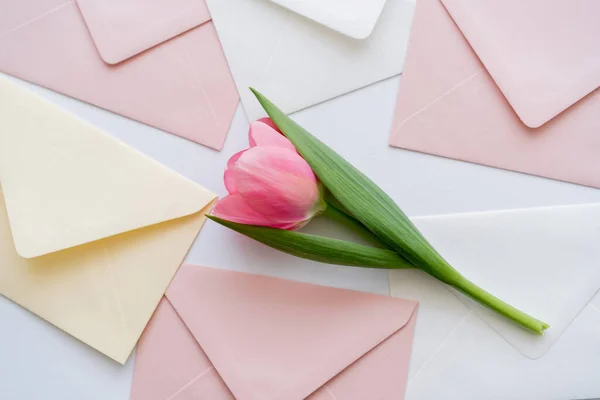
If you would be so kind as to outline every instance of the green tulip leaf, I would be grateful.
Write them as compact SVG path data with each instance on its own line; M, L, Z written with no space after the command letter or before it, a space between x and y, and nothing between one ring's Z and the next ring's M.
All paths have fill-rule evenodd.
M222 225L268 246L291 255L323 263L350 266L357 266L382 269L395 269L411 268L415 267L394 251L362 245L342 240L293 231L235 223L207 214L208 218Z

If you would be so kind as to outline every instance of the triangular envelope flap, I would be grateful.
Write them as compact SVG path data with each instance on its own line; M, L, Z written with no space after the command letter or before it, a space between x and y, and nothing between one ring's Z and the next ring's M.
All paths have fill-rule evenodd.
M600 2L595 0L561 1L532 0L526 1L480 0L441 0L453 19L523 123L532 128L539 127L593 91L600 86L600 25L597 20L600 13Z
M201 210L215 197L212 193L108 135L6 78L0 80L0 175L12 232L17 252L24 258L35 257L192 214Z
M167 297L236 398L242 400L259 399L266 400L303 399L309 395L387 338L407 324L416 308L416 302L352 291L326 287L237 272L202 267L182 266L167 292Z
M382 11L387 0L372 0L368 1L358 0L306 0L302 1L292 0L269 0L324 25L332 29L356 39L365 39L371 34Z
M539 358L547 351L591 299L600 286L600 204L582 205L454 215L435 217L415 218L414 222L427 238L452 265L470 280L510 304L549 324L550 328L541 337L530 333L456 292L458 296L521 353L530 358Z
M77 0L81 12L100 55L107 64L116 64L125 60L210 20L210 15L204 0Z
M400 73L404 60L404 52L415 5L409 0L388 0L386 8L382 13L371 37L364 41L353 40L291 13L266 1L228 0L207 0L214 23L238 89L247 117L251 120L260 118L266 114L247 87L260 84L261 91L267 95L287 114L309 107ZM312 63L304 63L305 55L310 55Z

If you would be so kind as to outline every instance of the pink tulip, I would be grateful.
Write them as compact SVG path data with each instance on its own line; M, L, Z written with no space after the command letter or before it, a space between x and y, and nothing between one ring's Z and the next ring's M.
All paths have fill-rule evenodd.
M266 118L251 123L249 134L250 148L234 154L229 160L224 175L225 184L229 195L218 201L213 211L214 215L223 219L243 224L263 226L290 230L302 227L314 217L324 211L326 207L322 194L322 186L306 161L300 156L291 142L280 133L270 119Z

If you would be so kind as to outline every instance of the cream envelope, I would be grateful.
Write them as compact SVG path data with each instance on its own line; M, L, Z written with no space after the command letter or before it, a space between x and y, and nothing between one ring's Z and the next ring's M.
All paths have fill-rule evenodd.
M250 86L257 88L287 113L306 108L398 74L402 71L404 57L414 6L412 0L388 0L372 34L366 40L358 40L342 35L269 1L261 0L208 0L207 2L248 118L253 120L266 115L248 88Z
M5 78L0 78L0 178L3 194L0 199L0 293L80 340L119 362L125 362L200 229L215 197L212 193L132 149L96 128L82 121Z
M573 322L586 307L600 287L600 249L597 244L600 239L600 204L581 205L417 218L413 220L417 226L443 256L469 279L514 306L548 323L550 327L543 336L536 336L525 331L457 292L446 287L419 271L394 271L390 273L391 295L418 300L421 304L411 370L413 380L423 369L437 369L438 353L452 353L459 365L462 361L459 351L455 353L449 342L470 336L469 352L487 354L491 365L497 351L500 360L497 367L498 373L484 370L480 374L492 374L500 384L504 376L522 368L532 377L547 373L550 365L561 364L555 357L564 351L555 349L571 346L562 342L570 329L583 329L582 335L587 335L586 330L599 331L600 327L597 323L580 322L584 327L570 328ZM477 382L484 388L490 383L485 379ZM564 363L572 363L573 359L565 358ZM518 397L495 397L501 400ZM504 386L511 388L511 384L504 382Z
M311 19L339 32L356 39L363 39L369 36L373 30L378 19L384 7L386 0L373 0L369 1L359 0L305 0L301 1L295 0L269 0L299 14Z
M596 22L600 11L600 3L593 0L547 2L542 0L522 1L420 0L417 6L390 139L391 145L413 150L600 188L600 166L598 150L600 146L600 90L595 90L600 84L600 25Z
M239 98L204 0L65 0L0 0L0 71L4 72L188 139L218 149L222 147Z
M394 400L403 398L411 351L417 302L231 271L185 265L179 271L143 335L138 347L131 396L132 400L175 399L248 400L252 399L271 400L332 400L369 399Z

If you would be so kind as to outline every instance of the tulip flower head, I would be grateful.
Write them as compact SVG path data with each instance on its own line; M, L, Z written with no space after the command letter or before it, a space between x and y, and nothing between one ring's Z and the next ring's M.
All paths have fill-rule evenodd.
M250 147L233 155L229 160L224 175L225 186L229 194L218 202L213 210L213 215L232 222L290 230L300 228L327 208L324 200L322 186L309 165L298 153L292 143L282 135L270 119L265 118L251 123L249 134Z

